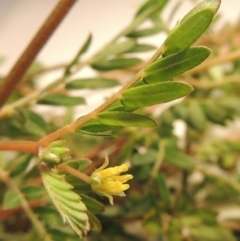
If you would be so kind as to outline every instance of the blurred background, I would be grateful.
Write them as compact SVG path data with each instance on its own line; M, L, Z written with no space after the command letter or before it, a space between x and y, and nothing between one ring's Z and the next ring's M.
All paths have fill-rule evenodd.
M84 57L88 58L103 46L131 21L137 9L144 1L142 0L97 0L81 0L76 3L48 41L37 57L37 61L48 67L70 62L86 39L90 32L93 34L93 40L91 46ZM41 1L35 0L0 0L0 56L5 60L0 66L0 75L5 76L33 37L36 32L50 13L58 1L54 0L45 0ZM170 22L168 19L170 14L177 1L174 0L169 3L163 13L163 18L172 29L185 13L200 1L190 1L186 0L178 1L180 5ZM236 22L239 18L240 8L236 6L237 0L223 0L219 12L222 17L216 27L221 28L223 24ZM112 93L109 89L94 93L87 91L81 94L88 97L87 102L88 105L77 107L76 112L83 114L91 109L95 108L103 97L111 95ZM52 71L51 73L45 74L39 78L38 83L39 87L44 87L50 82L62 75L62 71ZM166 36L161 33L149 37L141 38L145 41L156 46L160 46ZM92 76L92 69L88 68L84 68L78 76L82 77ZM145 59L149 59L153 52L149 52L146 54L142 54ZM44 112L49 112L52 110L47 107L38 107ZM62 108L56 108L60 111Z

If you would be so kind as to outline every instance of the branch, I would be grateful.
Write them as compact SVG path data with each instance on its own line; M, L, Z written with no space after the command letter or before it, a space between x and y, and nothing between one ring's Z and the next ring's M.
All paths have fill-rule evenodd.
M37 55L49 38L68 12L72 6L77 0L61 0L57 5L45 22L39 30L28 46L22 54L11 70L1 86L0 91L0 108L4 104L10 95L11 95L15 88L20 82L23 76Z
M30 141L2 141L4 142L0 142L0 150L9 151L9 150L12 151L26 152L29 153L38 154L38 142Z

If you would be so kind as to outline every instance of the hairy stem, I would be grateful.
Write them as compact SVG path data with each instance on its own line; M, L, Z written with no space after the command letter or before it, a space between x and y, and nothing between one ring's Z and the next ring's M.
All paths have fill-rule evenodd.
M2 106L14 90L15 88L20 82L22 78L26 71L37 55L49 38L68 12L72 6L77 0L61 0L39 30L28 46L22 54L11 70L1 86L0 91L0 107Z
M64 171L82 180L87 183L91 182L90 181L90 177L87 175L71 167L64 163L62 163L58 165L58 169L59 168Z
M9 150L12 151L24 152L38 154L38 142L30 141L2 141L4 142L0 142L0 150L9 151Z

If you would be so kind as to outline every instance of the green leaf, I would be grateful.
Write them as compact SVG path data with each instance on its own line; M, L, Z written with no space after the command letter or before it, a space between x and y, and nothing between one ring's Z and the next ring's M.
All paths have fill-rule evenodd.
M124 111L131 112L137 109L135 108L131 108L123 105L121 101L119 100L116 101L107 108L106 110L109 111L111 110L112 112L112 110L117 111Z
M52 228L48 229L48 234L49 234L51 239L49 240L54 241L83 241L83 239L80 239L73 234L70 234L67 230L61 229L63 230L58 230L61 228L55 229ZM57 227L59 227L58 225Z
M97 64L102 61L105 61L109 56L118 55L122 54L129 51L131 49L136 45L136 41L131 39L128 39L124 41L119 43L113 43L110 45L106 47L96 56L91 60L91 64Z
M180 103L181 104L178 104L174 106L173 107L172 109L175 116L178 118L183 120L187 120L188 116L188 111L185 105L184 105Z
M73 67L78 63L81 56L82 55L87 51L91 43L92 37L92 36L90 33L86 41L80 49L76 56L72 61L66 68L64 75L65 76L67 76L71 74L72 70Z
M130 38L136 38L150 36L156 34L158 34L162 29L160 27L156 26L156 27L149 28L135 31L128 34L126 36Z
M138 58L117 58L109 60L104 60L97 63L95 63L91 65L92 67L93 68L100 71L106 71L119 69L123 69L134 66L141 63L142 61Z
M103 123L96 119L94 119L84 125L79 129L76 131L79 132L83 131L86 132L97 133L109 131L113 130L119 127L117 125L117 127L115 126L103 124Z
M68 183L64 180L63 176L56 174L46 170L41 171L43 183L52 201L62 217L63 221L68 223L79 238L81 238L86 235L90 228L89 219L87 213L87 209L85 205L81 200L81 196L70 190L74 187Z
M80 194L80 195L88 210L89 211L93 213L97 213L96 214L104 212L105 208L103 204L92 198L84 194Z
M104 88L108 88L112 87L117 86L120 84L117 80L99 77L97 78L85 78L74 80L68 83L67 83L65 87L68 89L95 89Z
M51 94L38 101L38 104L53 105L68 106L72 106L76 105L85 104L85 102L84 98L80 97L74 97L66 95L60 94Z
M155 121L147 117L140 115L128 112L118 111L108 111L110 112L104 111L106 112L99 113L97 117L98 120L102 123L107 125L118 126L138 127L152 127L156 126L156 125Z
M198 65L208 57L210 53L209 49L205 47L193 47L188 49L166 57L158 60L146 67L145 70L146 75L144 78L144 82L148 83L149 84L168 80L182 73Z
M181 21L180 24L187 20L192 16L198 12L205 9L212 9L214 13L216 13L220 6L221 2L221 0L205 0L201 2L196 6L188 13L187 13Z
M27 168L32 157L32 155L28 154L24 154L26 153L22 154L21 154L13 161L11 163L9 170L11 177L14 177L24 172Z
M225 240L232 241L236 241L235 237L234 236L230 230L226 228L218 226L214 226L200 225L202 226L198 226L191 228L193 237L197 239L197 240L212 241L221 241Z
M77 169L78 171L83 172L84 171L91 166L92 162L91 160L84 158L80 158L82 159L78 160L79 164L79 167Z
M190 102L188 106L188 117L187 121L189 125L197 131L202 132L206 129L206 126L207 122L205 113L202 107L199 103L195 102Z
M11 190L9 190L4 194L3 201L3 209L6 210L13 209L19 206L20 206L21 202L19 197L17 193Z
M158 173L158 175L156 177L156 182L160 196L162 200L165 204L169 204L170 202L170 195L169 190L166 184L165 175L162 173Z
M206 103L205 110L206 115L208 119L212 122L217 124L224 125L228 118L229 111L226 109L221 105L217 104L212 101Z
M19 115L16 120L16 122L19 117L19 120L16 127L17 127L22 131L38 136L42 136L46 134L46 123L42 117L36 113L30 110L21 108L17 110Z
M153 45L145 44L136 44L133 48L128 51L128 53L134 53L145 52L150 51L155 49L157 48Z
M100 232L102 230L102 226L100 221L98 219L93 213L89 212L88 211L90 226L91 226L91 230L95 231L96 232Z
M22 192L25 196L27 200L34 200L39 198L43 196L46 192L45 188L41 186L28 186L21 189Z
M194 160L190 157L186 155L181 153L178 151L168 148L167 148L165 152L165 161L172 165L176 166L182 169L188 170L194 168L195 164Z
M156 0L149 0L145 2L139 9L136 14L136 16L137 16L149 10L149 8L154 7L155 7L156 11L158 11L158 12L162 10L166 4L167 4L168 0L160 0L162 1Z
M194 14L178 25L170 34L167 38L164 43L164 47L165 51L163 52L163 56L168 56L168 55L176 53L185 49L192 45L205 31L211 23L215 13L211 8L207 8L200 11Z
M151 149L148 149L146 153L140 154L142 153L137 153L133 155L131 161L132 165L137 166L141 166L151 164L155 162L157 158L157 152L155 150Z
M121 101L125 105L129 107L138 108L142 107L149 106L156 104L168 102L182 97L192 92L193 88L189 85L184 83L178 82L162 82L162 83L140 86L128 89L123 92Z

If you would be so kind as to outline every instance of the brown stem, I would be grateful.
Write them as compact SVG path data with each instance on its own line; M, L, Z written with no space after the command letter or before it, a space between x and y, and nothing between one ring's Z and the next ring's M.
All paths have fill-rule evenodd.
M30 141L2 141L4 142L0 142L0 150L1 150L8 151L6 150L17 151L24 152L37 154L38 152L38 142Z
M98 114L99 113L104 110L108 107L115 101L122 98L121 97L121 96L124 91L125 90L129 88L136 83L136 82L142 75L141 70L134 78L125 85L116 93L110 98L94 110L88 114L78 119L74 122L70 123L70 124L63 127L54 132L53 132L39 140L39 146L48 146L50 143L64 135L74 132L76 129L85 124L91 120L96 118Z
M1 86L0 91L0 107L2 106L14 90L21 80L26 71L37 55L49 38L68 12L72 6L77 0L61 0L57 5L50 15L39 30L28 46L22 54L11 70Z
M91 182L90 181L90 177L85 174L81 172L80 172L64 163L62 163L58 165L59 168L68 173L86 182L87 183Z

